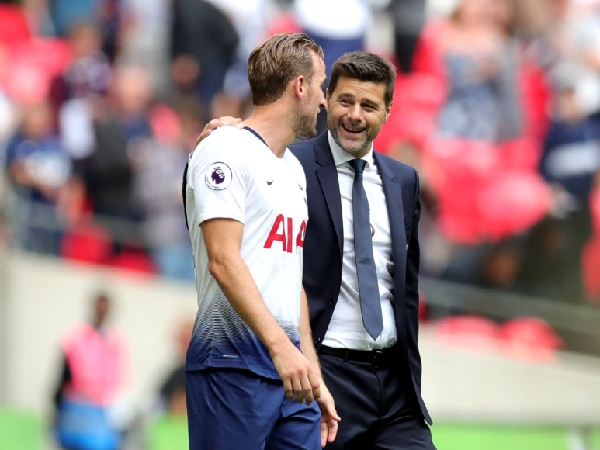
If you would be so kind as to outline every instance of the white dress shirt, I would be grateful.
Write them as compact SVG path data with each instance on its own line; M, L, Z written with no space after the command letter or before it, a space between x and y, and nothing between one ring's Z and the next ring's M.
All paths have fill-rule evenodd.
M370 350L391 347L397 339L394 315L392 290L393 286L393 266L390 228L386 202L381 179L377 168L374 164L373 147L363 158L367 163L363 173L363 184L369 204L371 229L374 230L373 239L373 252L377 274L383 321L383 330L375 341L364 328L359 298L358 281L355 259L352 202L352 186L354 179L354 171L348 163L353 157L338 146L329 132L329 143L336 166L341 197L343 225L342 283L337 303L322 345L335 348L345 348L359 350Z

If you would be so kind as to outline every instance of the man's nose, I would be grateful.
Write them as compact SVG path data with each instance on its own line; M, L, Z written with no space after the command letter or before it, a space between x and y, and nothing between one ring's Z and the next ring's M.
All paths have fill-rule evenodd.
M348 113L349 118L353 120L360 120L361 118L361 110L360 105L356 104L349 108Z

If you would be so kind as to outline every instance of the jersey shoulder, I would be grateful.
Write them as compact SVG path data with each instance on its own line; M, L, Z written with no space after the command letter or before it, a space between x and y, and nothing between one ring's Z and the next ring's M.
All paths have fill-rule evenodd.
M192 154L192 159L199 156L212 155L222 153L234 155L237 157L243 155L243 148L244 140L247 139L246 133L234 127L229 126L225 126L212 131L211 134L198 144Z

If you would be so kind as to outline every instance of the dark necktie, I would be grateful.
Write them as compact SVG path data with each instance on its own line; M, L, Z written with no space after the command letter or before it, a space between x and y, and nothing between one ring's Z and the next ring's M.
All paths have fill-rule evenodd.
M352 190L352 202L356 266L359 284L359 294L364 328L375 341L383 329L383 323L375 263L373 256L373 246L369 216L369 205L363 185L362 176L366 161L359 159L355 159L348 161L355 172Z

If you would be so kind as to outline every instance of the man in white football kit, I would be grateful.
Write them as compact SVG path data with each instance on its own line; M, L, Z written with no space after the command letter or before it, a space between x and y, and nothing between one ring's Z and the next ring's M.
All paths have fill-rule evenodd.
M311 338L306 297L302 290L302 253L307 220L306 181L301 165L286 147L297 137L310 137L316 134L316 114L324 104L322 90L325 74L322 50L304 34L281 34L270 38L254 50L249 59L249 79L255 111L240 129L228 127L216 131L201 143L191 157L183 179L187 220L193 245L199 308L186 362L186 382L190 449L317 449L334 439L339 421L331 395L323 383Z
M211 219L232 219L243 224L244 229L240 253L258 288L265 305L291 341L299 347L300 298L302 269L302 249L307 220L307 208L305 198L305 176L298 160L287 150L280 159L250 130L225 127L216 131L193 153L188 169L188 217L195 258L199 309L194 334L187 361L187 370L198 370L208 367L245 368L265 377L279 378L265 346L233 308L214 277L209 274L209 260L200 224Z

